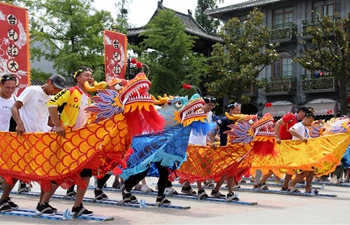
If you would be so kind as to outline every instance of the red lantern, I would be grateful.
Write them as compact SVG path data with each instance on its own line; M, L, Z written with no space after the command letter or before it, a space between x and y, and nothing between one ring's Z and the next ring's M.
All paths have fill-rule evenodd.
M188 90L192 88L193 87L189 84L183 84L183 89Z
M266 102L265 107L272 107L272 103L270 102Z
M137 63L137 59L136 58L132 58L130 62L133 64L136 64Z
M138 61L136 63L136 67L140 69L141 67L142 69L142 63Z

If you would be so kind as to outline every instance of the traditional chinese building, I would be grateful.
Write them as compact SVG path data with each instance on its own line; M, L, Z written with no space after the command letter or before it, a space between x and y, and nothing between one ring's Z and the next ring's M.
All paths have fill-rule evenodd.
M252 0L209 11L207 15L227 21L231 18L236 17L243 21L245 20L247 14L255 7L265 14L265 25L270 26L272 30L271 35L271 42L279 42L280 46L277 49L280 55L280 59L264 69L260 74L259 79L263 80L266 84L265 88L257 90L249 90L248 94L251 98L251 105L254 105L259 113L273 112L275 116L281 116L288 112L294 112L296 106L304 105L313 107L316 111L316 115L321 116L325 116L330 109L337 114L339 110L339 103L338 84L336 79L331 73L327 73L323 71L308 71L300 65L296 63L292 64L292 59L302 50L298 44L298 37L310 42L312 37L304 32L306 27L315 25L317 15L322 16L332 16L337 12L340 18L345 18L350 11L350 0L296 0L292 1L282 0ZM273 106L273 110L269 107L265 107L265 102L271 102Z
M212 50L212 45L221 40L218 35L207 31L199 24L197 22L193 17L192 13L189 9L187 14L181 13L165 7L162 5L163 1L161 0L158 2L158 6L150 20L151 20L157 15L159 11L165 9L173 11L177 17L179 17L183 22L185 26L185 32L189 35L196 36L199 38L195 41L195 45L193 51L202 53L206 56L209 56ZM132 44L137 45L143 41L143 37L139 37L140 33L145 30L144 26L136 28L129 28L127 31L127 35L129 43Z

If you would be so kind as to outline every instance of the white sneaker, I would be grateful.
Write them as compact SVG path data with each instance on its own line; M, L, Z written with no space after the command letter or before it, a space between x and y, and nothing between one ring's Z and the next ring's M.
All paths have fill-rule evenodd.
M137 184L134 186L134 190L140 191L142 186L143 185Z
M233 188L233 190L237 190L242 187L239 185L234 185Z
M153 190L146 185L148 184L144 184L143 186L142 184L140 190L145 193L152 192Z
M233 201L239 201L239 198L237 193L228 193L226 197L226 201L230 202Z
M171 187L167 187L167 189L166 187L164 193L166 196L170 196L174 194L178 194L176 190L175 189Z
M339 184L340 181L338 180L336 176L335 176L331 178L330 181L331 183L335 184Z

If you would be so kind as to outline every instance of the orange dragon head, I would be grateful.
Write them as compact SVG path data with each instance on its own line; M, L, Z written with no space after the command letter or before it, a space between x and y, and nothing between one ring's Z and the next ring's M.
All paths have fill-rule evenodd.
M274 148L276 137L274 129L274 120L271 114L265 114L259 121L255 115L246 115L245 117L241 115L235 124L229 125L231 130L224 132L229 135L230 142L235 143L241 143L246 144L250 143L254 145L252 150L257 154L264 156L268 154L275 154Z
M140 73L129 81L124 79L114 79L107 85L109 89L98 90L98 94L92 98L94 105L87 108L87 110L95 114L97 114L95 122L111 117L116 114L122 114L127 121L129 128L134 135L143 133L144 132L154 132L161 131L164 127L165 120L156 112L154 105L155 101L151 97L148 91L151 86L151 84L147 77L144 73Z

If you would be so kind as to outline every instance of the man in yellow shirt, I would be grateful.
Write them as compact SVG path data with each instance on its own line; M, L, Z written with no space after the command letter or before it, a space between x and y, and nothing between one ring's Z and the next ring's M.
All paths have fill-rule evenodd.
M77 85L69 89L63 90L54 96L47 104L51 120L55 127L55 132L59 135L63 137L65 136L65 128L70 127L73 129L77 129L83 127L87 122L89 118L89 114L84 110L91 104L89 92L84 88L84 84L87 80L90 85L92 85L94 80L92 74L92 70L87 67L81 67L76 70L73 76L76 81ZM76 198L72 211L75 217L82 215L92 215L93 212L83 207L82 202L84 196L86 192L86 188L84 189L78 186ZM53 183L52 186L51 191L45 192L40 204L36 209L41 212L45 210L48 214L52 213L48 207L48 203L58 186L59 185ZM92 171L84 168L80 175L88 187L90 179L92 175ZM59 117L57 112L61 112Z

